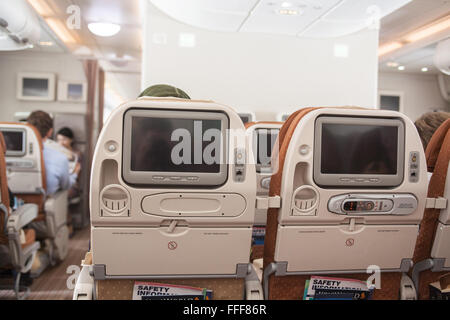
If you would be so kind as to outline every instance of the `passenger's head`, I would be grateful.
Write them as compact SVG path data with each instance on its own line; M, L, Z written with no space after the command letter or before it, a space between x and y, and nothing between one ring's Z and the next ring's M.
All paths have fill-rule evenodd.
M74 136L73 131L69 128L65 127L63 128L62 128L57 132L56 139L59 144L69 149L71 149L74 138Z
M35 111L30 114L30 115L27 120L28 123L32 125L37 129L40 134L42 139L44 139L48 138L52 135L53 131L53 120L48 113L47 113L43 111Z
M159 84L147 88L138 96L141 97L172 97L186 99L190 99L190 97L182 90L178 88L168 85L163 84Z
M421 138L424 149L426 149L430 140L434 133L439 127L445 121L450 118L450 112L429 112L422 115L417 121L416 119L415 125Z

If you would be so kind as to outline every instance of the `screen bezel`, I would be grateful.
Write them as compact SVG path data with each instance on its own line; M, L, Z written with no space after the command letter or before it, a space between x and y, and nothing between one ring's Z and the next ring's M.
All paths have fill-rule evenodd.
M314 163L313 168L314 176L314 180L316 184L322 187L396 187L402 183L404 178L405 146L405 126L402 119L398 118L367 118L357 117L335 116L321 116L316 119L315 126L314 157ZM384 126L392 126L398 128L397 156L397 174L327 174L321 172L321 158L322 136L322 124L359 125ZM375 182L371 182L370 179L379 179ZM350 181L343 181L340 179L347 179ZM355 180L360 178L360 182Z
M5 150L5 154L6 156L17 157L22 157L26 155L26 131L25 129L13 128L0 128L0 131L4 137L4 132L18 132L22 134L22 149L21 151L17 151Z
M258 145L259 147L258 140L258 131L267 131L266 133L270 135L275 134L272 132L276 132L277 138L281 129L275 128L258 128L253 131L252 143L253 147L253 152L255 164L256 169L257 173L271 173L272 171L272 167L271 163L268 165L263 165L258 163ZM276 146L276 140L274 143L274 149ZM271 149L272 153L273 155L273 149L272 151Z
M229 128L229 119L226 113L218 111L205 111L170 109L160 110L162 109L132 109L127 110L124 115L123 132L122 165L122 177L125 182L132 185L149 186L153 186L157 185L164 186L217 186L223 185L228 180L228 167L227 163L228 157L228 138L226 133ZM184 172L134 171L131 170L131 148L132 126L132 117L167 118L193 120L220 120L222 125L221 129L223 142L222 149L222 158L219 171L214 173L196 172ZM164 180L154 180L155 176L160 177L164 177ZM186 180L191 177L195 177L199 180ZM173 177L178 177L182 180L172 180Z

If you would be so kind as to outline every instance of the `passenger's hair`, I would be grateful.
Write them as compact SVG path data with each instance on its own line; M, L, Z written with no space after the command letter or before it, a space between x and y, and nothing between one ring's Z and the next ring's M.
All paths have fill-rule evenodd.
M189 95L187 93L180 89L169 85L163 84L159 84L157 85L151 86L144 90L139 96L140 97L148 96L149 97L172 97L186 99L190 99Z
M41 136L41 138L44 138L53 127L53 120L48 113L47 113L43 111L35 111L30 114L30 115L27 120L27 122L35 127L39 132Z
M57 133L57 135L61 135L66 137L72 140L74 139L74 135L73 131L69 128L67 127L63 127L65 128L61 128Z
M429 112L422 115L419 119L415 121L415 125L417 129L421 139L425 151L428 145L428 144L434 133L444 121L450 118L450 112Z

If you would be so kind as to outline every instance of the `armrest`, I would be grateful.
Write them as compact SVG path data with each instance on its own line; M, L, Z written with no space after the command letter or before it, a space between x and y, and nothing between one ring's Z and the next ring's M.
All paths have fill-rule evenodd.
M91 277L92 266L88 265L82 264L82 268L77 280L76 284L74 289L73 300L94 300L94 280L92 276Z
M246 292L246 299L249 300L263 300L264 298L262 285L254 268L253 265L250 265L251 270L249 274L247 276L245 280Z
M400 289L400 299L403 300L417 300L417 294L416 289L412 280L408 275L404 274L402 274Z
M16 210L12 212L12 214L8 217L7 228L8 230L12 229L17 232L31 222L37 217L38 213L38 206L35 204L26 204L21 206Z

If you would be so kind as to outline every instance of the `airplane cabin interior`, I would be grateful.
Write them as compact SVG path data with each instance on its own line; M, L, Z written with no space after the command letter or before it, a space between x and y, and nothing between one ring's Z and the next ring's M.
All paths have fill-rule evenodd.
M182 301L172 315L251 316L277 316L270 302L278 300L450 300L450 0L14 0L0 3L0 300L157 300ZM238 301L215 307L193 300Z

